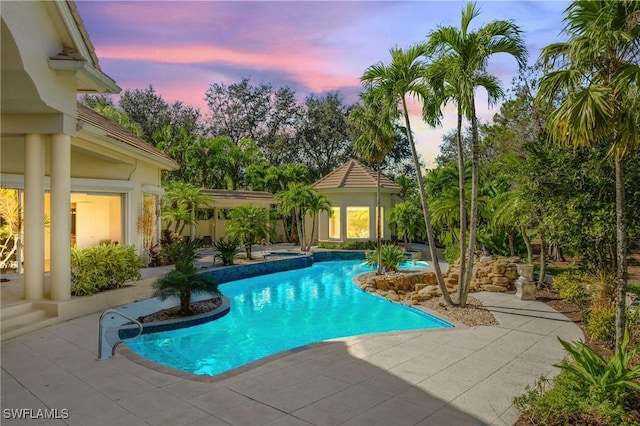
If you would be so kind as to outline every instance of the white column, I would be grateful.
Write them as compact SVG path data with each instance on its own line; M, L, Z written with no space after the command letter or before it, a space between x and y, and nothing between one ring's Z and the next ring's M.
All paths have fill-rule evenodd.
M43 135L37 134L26 134L25 139L25 164L24 187L24 294L26 300L38 300L44 297L44 259L45 255L44 244L45 235L44 222L45 213L44 202L44 185L45 153Z
M71 245L70 198L71 167L70 154L71 139L69 135L63 134L54 134L51 140L51 202L50 223L51 245L51 299L58 301L70 300L71 270L71 260L70 249Z

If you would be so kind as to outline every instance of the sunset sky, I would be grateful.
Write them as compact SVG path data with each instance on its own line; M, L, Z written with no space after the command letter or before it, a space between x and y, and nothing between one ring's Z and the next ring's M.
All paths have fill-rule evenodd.
M77 0L76 4L96 50L102 69L124 89L143 89L151 85L168 102L179 101L199 108L204 116L209 112L203 96L211 83L233 84L248 76L253 84L265 82L276 88L289 85L301 100L310 93L320 94L340 89L347 103L355 102L362 87L359 80L366 67L380 61L388 63L391 46L406 47L425 40L428 33L439 25L460 26L461 10L467 2L449 1L377 2L301 1L217 2L209 1L87 1ZM543 46L561 40L562 14L569 2L547 1L492 1L478 3L482 14L471 22L476 27L495 19L512 19L522 28L532 64ZM448 106L442 128L432 130L422 123L417 113L412 123L418 149L429 166L437 153L442 135L455 127L455 109ZM503 54L490 60L489 71L503 80L503 88L508 89L517 69L515 61ZM478 93L479 118L484 122L490 121L497 109L489 110L484 93Z

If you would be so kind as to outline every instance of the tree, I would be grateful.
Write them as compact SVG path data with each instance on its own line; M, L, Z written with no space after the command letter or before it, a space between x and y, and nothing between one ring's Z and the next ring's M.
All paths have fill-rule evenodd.
M431 225L430 214L424 188L420 164L412 134L407 103L407 96L411 96L422 102L432 99L433 94L424 79L426 71L426 64L421 58L425 52L423 46L413 46L405 50L395 47L390 50L392 60L388 66L381 62L367 68L361 79L368 88L375 88L378 97L377 101L396 108L400 103L404 119L406 134L409 141L412 153L425 225L434 269L440 290L447 304L453 304L447 291L440 268L433 230Z
M324 96L310 95L304 101L304 115L297 126L296 137L297 160L307 165L310 171L311 177L314 181L325 175L346 161L349 157L352 145L349 135L347 120L349 109L343 105L342 95L338 92L330 92Z
M313 242L315 231L317 214L321 212L330 212L332 204L328 198L323 194L318 194L317 192L313 191L310 196L308 201L307 208L307 212L310 216L311 221L312 225L311 233L306 246L306 251L310 251L312 242Z
M276 193L275 198L278 203L278 209L281 214L291 216L297 229L297 234L301 250L306 250L307 245L305 221L305 217L314 196L315 190L311 186L300 183L290 183L286 191Z
M460 30L454 27L440 27L429 35L429 51L438 54L432 66L436 71L431 73L436 75L442 84L435 83L437 93L440 100L455 99L458 106L458 158L460 173L460 201L461 229L465 212L464 184L463 171L464 167L461 122L463 113L471 121L472 133L472 181L470 205L468 259L466 263L464 277L460 277L459 300L461 306L465 306L471 280L476 244L478 221L478 201L480 168L479 159L479 135L475 101L475 92L477 87L487 88L490 102L500 96L501 92L497 79L486 72L488 61L493 54L507 53L516 59L521 69L526 66L527 55L520 28L511 21L495 20L474 31L469 31L469 26L472 20L479 15L479 10L474 3L469 3L462 13ZM464 233L461 231L461 243L464 244ZM465 258L461 258L461 271ZM460 254L465 254L462 246Z
M205 207L212 204L213 200L210 196L202 194L201 189L185 182L170 182L165 185L165 193L162 199L162 211L161 215L162 219L166 221L166 226L165 231L170 232L171 225L174 224L173 232L180 235L186 225L190 225L190 238L192 241L195 237L195 225L198 222L196 212L198 208Z
M405 201L397 204L387 212L387 220L391 226L395 226L398 237L402 238L405 246L405 250L409 251L411 248L411 242L417 238L423 236L425 232L424 221L419 207L414 203Z
M220 296L217 286L207 274L199 274L193 263L199 256L197 250L200 246L200 241L190 241L178 240L165 249L165 253L170 263L175 265L175 269L157 280L154 284L154 296L159 298L163 301L170 297L177 297L180 301L180 309L179 313L184 316L193 314L190 308L191 297L198 294L209 294L213 296Z
M542 79L539 95L540 101L552 103L560 92L565 96L552 113L549 122L549 131L554 140L576 147L585 147L605 143L609 148L608 154L615 164L616 224L616 345L622 341L625 323L625 302L627 278L627 233L624 179L624 159L640 147L639 112L639 100L640 68L638 61L640 50L640 2L625 0L616 2L604 1L575 1L565 10L564 33L569 37L568 41L549 45L543 49L540 60L547 66L554 69Z
M361 133L354 143L354 151L362 157L366 162L374 164L376 169L376 219L377 229L376 233L378 258L377 275L382 274L382 262L381 258L382 232L380 185L381 169L382 163L393 147L396 139L393 124L394 117L393 112L380 103L375 103L375 93L366 93L361 96L364 103L363 107L358 104L350 113L349 120Z
M269 241L272 236L272 230L269 224L269 217L268 210L262 207L244 206L240 206L230 210L226 230L230 238L242 241L245 247L247 258L252 260L252 246L259 243L264 240Z

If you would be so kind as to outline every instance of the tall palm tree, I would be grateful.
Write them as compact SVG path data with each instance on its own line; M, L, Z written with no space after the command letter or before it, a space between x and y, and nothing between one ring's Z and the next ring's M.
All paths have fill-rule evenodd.
M290 183L287 190L276 194L275 198L278 203L278 208L282 214L291 215L296 225L299 241L301 251L307 251L307 245L306 230L305 221L305 217L313 202L315 191L311 186L300 183Z
M368 67L361 78L362 82L369 88L375 88L376 95L380 97L379 101L396 108L401 105L407 137L409 141L412 153L429 246L434 270L440 290L446 303L453 304L447 291L440 268L433 230L431 224L430 214L424 188L420 163L415 146L408 110L407 97L410 96L424 104L429 104L433 96L431 89L426 83L425 76L427 65L422 58L425 53L424 46L416 45L405 50L395 47L390 50L391 58L391 63L387 65L381 62Z
M575 1L565 10L564 33L569 37L568 41L549 45L542 50L541 59L546 66L556 68L542 78L538 98L549 104L556 103L561 96L561 101L549 118L549 132L554 140L576 147L588 147L595 144L609 144L609 155L615 163L616 191L616 345L622 341L625 323L625 297L627 278L627 233L625 208L624 161L626 155L640 147L639 112L638 104L640 80L640 2L629 0L617 1Z
M427 52L436 54L435 68L426 74L432 78L434 74L441 83L435 85L440 101L455 100L458 107L458 162L460 170L460 196L461 200L460 211L461 221L465 215L464 180L461 135L462 113L471 121L472 133L472 178L469 226L468 260L465 266L464 280L460 278L459 302L461 306L465 306L471 280L476 245L478 221L479 163L479 133L475 102L476 87L486 87L490 102L494 101L502 95L497 79L486 72L489 58L494 54L503 53L513 55L522 70L526 66L527 55L520 28L511 21L495 20L471 32L469 27L473 19L479 15L479 10L474 3L468 3L462 14L461 25L459 29L455 27L440 27L429 35ZM465 261L463 256L460 264ZM463 248L460 253L464 256Z
M382 274L381 249L382 231L380 186L381 170L381 164L392 149L395 142L395 130L393 124L393 111L381 104L375 101L375 93L371 90L361 95L364 105L356 105L349 116L349 120L360 133L354 144L353 150L366 161L375 164L377 184L376 200L377 248L378 257L377 268L377 274Z
M323 194L319 194L314 190L310 195L307 206L307 212L310 215L312 223L311 233L309 238L307 242L306 251L310 251L311 245L313 241L316 227L316 222L317 214L321 212L330 212L331 208L331 203L327 196Z

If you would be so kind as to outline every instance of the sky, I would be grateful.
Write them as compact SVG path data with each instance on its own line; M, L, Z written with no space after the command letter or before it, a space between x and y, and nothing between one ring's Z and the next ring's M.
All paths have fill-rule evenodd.
M379 62L389 63L389 48L396 46L404 48L427 39L427 34L441 26L460 26L461 11L467 2L453 1L107 1L77 0L76 4L97 53L102 70L124 89L144 89L151 85L167 102L181 101L185 104L199 108L204 116L209 112L203 96L210 85L216 83L233 84L249 77L251 84L268 83L276 89L287 86L295 91L300 100L312 93L320 95L339 89L348 105L357 101L362 88L360 78L367 67ZM531 65L537 60L542 47L561 40L563 12L568 1L478 1L481 14L472 21L472 30L495 19L513 20L522 29ZM455 106L446 106L441 128L432 129L421 121L418 107L410 108L417 149L428 166L432 166L443 135L456 127ZM507 55L495 55L489 62L488 71L500 79L504 90L508 89L518 70L515 60ZM485 94L480 90L477 96L478 117L482 123L490 122L500 106L489 108Z

